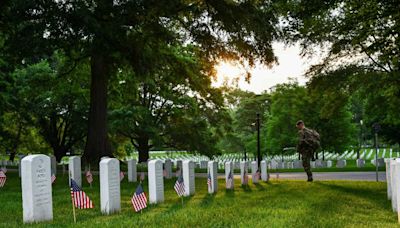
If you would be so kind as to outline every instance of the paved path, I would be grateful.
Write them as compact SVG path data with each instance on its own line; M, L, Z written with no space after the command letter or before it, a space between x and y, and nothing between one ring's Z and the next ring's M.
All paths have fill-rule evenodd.
M340 180L361 181L376 181L376 172L314 172L313 175L314 180ZM270 176L271 179L300 180L305 180L308 178L304 172L294 172L292 173L271 173ZM379 181L386 181L386 176L385 172L378 172L378 177ZM199 177L205 177L208 175L205 173L197 173L196 176ZM224 174L219 174L218 178L224 178ZM235 178L240 178L240 175L235 175Z

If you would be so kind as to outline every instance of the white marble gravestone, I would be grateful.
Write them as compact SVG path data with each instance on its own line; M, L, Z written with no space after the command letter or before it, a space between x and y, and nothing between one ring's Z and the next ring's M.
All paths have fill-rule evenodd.
M208 161L203 160L201 161L200 162L200 168L203 169L207 168L208 165Z
M108 215L109 214L120 211L121 207L120 183L120 165L118 159L112 158L105 158L100 161L100 200L101 212Z
M360 168L364 167L365 165L365 160L364 160L360 158L356 160L357 167Z
M310 164L311 168L315 168L316 166L316 162L314 161L310 161Z
M226 188L229 189L234 189L234 163L232 162L226 162L225 165L225 172ZM229 184L230 180L229 182L229 176L230 172L232 176L232 180L231 184Z
M129 159L128 161L127 159L128 173L128 181L131 182L137 182L137 161L134 159Z
M165 167L166 174L165 178L167 179L171 179L172 177L172 163L170 159L166 159L164 163L164 169Z
M391 198L391 180L390 165L390 161L393 159L387 159L385 160L386 166L386 174L387 190L387 196L390 201Z
M315 162L315 167L318 168L322 168L326 165L324 165L324 161L320 159L316 159Z
M211 193L216 193L218 188L218 182L217 178L218 174L218 163L214 161L209 161L208 164L208 172L211 178L211 184L208 188L208 193L213 194Z
M268 181L268 176L267 165L267 161L263 160L262 159L260 166L261 164L261 180L264 181Z
M55 175L57 174L57 164L56 157L52 155L50 156L51 162L51 173Z
M192 161L187 160L183 161L183 176L185 191L184 195L187 196L193 195L195 192L195 174L194 169L195 165L193 161Z
M49 156L37 154L39 155L30 155L21 160L21 172L22 176L21 181L23 208L23 219L24 223L28 223L51 220L53 219L52 195L51 176L51 162Z
M163 169L163 165L162 161L157 159L158 160L153 160L149 161L148 166L148 174L149 194L149 202L153 204L160 203L164 201L164 188Z
M292 163L294 163L293 166L295 169L303 168L302 163L302 161L300 160L296 160Z
M82 187L81 170L81 158L78 156L73 156L69 158L69 178L70 176L69 183L70 186L70 180L71 178L76 182L79 187Z
M336 164L337 169L338 168L342 168L346 167L346 160L338 160Z
M397 189L397 183L398 181L396 180L398 176L398 175L395 168L396 162L397 159L392 159L394 160L390 160L390 164L391 182L391 189L392 197L391 195L392 202L391 200L392 206L392 208L396 213L397 209L397 192L396 187Z
M332 166L332 162L333 161L329 160L327 162L327 168L331 168Z
M400 179L399 181L400 175L400 159L398 158L397 158L394 163L395 168L394 169L394 173L391 173L392 175L395 174L394 176L395 176L392 180L394 179L396 181L392 184L394 184L394 189L392 186L392 196L395 195L395 196L396 197L392 197L392 207L393 205L393 201L395 202L394 205L395 203L394 211L396 211L400 210L400 188ZM394 195L394 191L396 192ZM394 199L395 198L395 201Z
M248 172L247 162L243 161L241 161L240 164L241 181L242 186L243 185L247 185L248 183L248 174L247 170Z
M252 183L255 184L257 184L259 180L259 177L257 173L258 169L258 166L257 161L252 161L251 164L252 179Z

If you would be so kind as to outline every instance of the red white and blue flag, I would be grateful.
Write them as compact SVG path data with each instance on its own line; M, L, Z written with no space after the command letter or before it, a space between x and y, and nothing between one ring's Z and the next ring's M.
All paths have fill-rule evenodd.
M2 171L0 171L0 188L1 188L5 185L7 177L6 176L4 172Z
M228 189L232 189L233 187L233 182L234 184L232 172L231 170L228 175L228 177L226 183L226 188Z
M120 181L122 181L123 180L125 175L124 176L124 172L121 171L120 174Z
M51 180L52 185L55 181L56 179L56 176L53 174L52 173Z
M174 188L176 192L180 197L184 195L185 191L184 183L182 175L181 177L180 175L175 183Z
M86 175L86 179L89 184L91 184L93 181L93 177L91 171L89 171L91 170L87 171L85 175Z
M131 200L131 202L136 213L147 207L147 200L145 192L144 192L142 187L141 184L139 184Z
M93 203L85 193L86 192L82 191L75 181L72 178L71 180L71 195L73 203L76 208L82 209L93 208Z
M210 173L208 172L207 182L208 188L209 189L213 188L212 187L212 182Z
M7 173L7 169L4 165L4 167L0 168L0 171L3 171L4 174Z

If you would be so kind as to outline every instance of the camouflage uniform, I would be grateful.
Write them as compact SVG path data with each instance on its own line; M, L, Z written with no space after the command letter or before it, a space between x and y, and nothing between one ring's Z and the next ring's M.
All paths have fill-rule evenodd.
M312 146L307 143L306 139L310 139L311 130L306 128L302 128L304 129L298 131L299 137L298 145L297 146L297 150L301 155L303 165L304 169L307 174L308 178L308 180L312 180L312 174L311 170L310 161L314 153L314 150Z

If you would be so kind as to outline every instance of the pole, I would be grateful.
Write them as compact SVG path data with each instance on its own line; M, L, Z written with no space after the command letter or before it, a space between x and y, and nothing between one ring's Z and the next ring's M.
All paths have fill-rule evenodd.
M257 159L258 167L260 167L261 158L260 147L260 115L261 114L257 113Z
M379 167L378 158L378 133L375 133L375 158L376 174L376 179L377 183L379 181L378 178L378 165Z
M71 197L72 207L73 211L74 223L76 223L76 213L75 211L74 198L72 194ZM69 177L71 180L72 175L71 171L69 171ZM70 187L71 189L71 185L70 183Z

